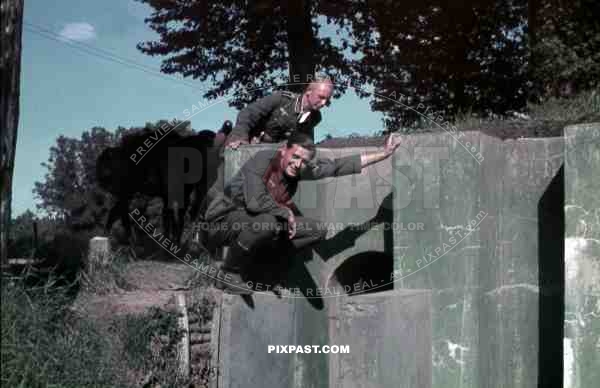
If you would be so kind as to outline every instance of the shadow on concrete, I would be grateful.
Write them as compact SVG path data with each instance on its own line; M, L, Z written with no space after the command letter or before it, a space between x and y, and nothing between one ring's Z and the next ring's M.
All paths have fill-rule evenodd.
M306 262L312 260L312 252L311 248L306 248L291 254L286 254L291 247L274 244L262 248L258 253L255 261L252 266L245 271L244 280L252 282L256 291L267 292L273 291L277 287L285 288L292 292L297 289L296 294L300 294L305 296L311 305L321 311L324 307L323 299L315 296L315 291L319 286L315 281L305 265ZM254 306L250 301L251 297L243 297L249 307Z
M375 251L368 251L350 257L339 266L334 273L331 279L329 287L339 287L353 296L363 294L374 293L393 290L395 286L391 280L391 275L393 272L393 256L389 254Z
M391 192L383 200L374 217L358 225L350 225L331 238L320 242L315 246L303 249L292 254L291 244L275 243L264 247L257 253L256 258L251 267L246 270L245 280L253 282L256 291L271 291L278 286L291 290L296 289L305 297L314 308L321 310L325 307L323 299L316 296L315 290L319 287L306 267L305 263L313 259L313 248L324 261L353 246L358 238L376 225L391 225L393 221L393 200ZM371 291L365 287L361 293L379 292L393 289L393 285L390 281L393 270L393 231L391 227L383 228L384 249L385 253L372 251L360 253L345 260L343 264L336 271L336 280L342 288L346 285L352 287L357 282L367 281L369 284L383 285ZM244 299L249 307L253 306L252 297L247 295Z
M363 234L376 225L382 226L387 225L392 225L393 219L393 198L391 192L383 200L375 216L361 224L348 226L331 238L320 242L314 249L325 261L342 251L355 245L355 241ZM383 227L384 251L391 255L393 252L393 228L389 227Z
M565 299L565 283L564 279L565 271L564 245L565 229L564 202L564 166L561 166L557 174L552 180L538 204L538 244L539 248L538 259L540 295L539 300L539 326L538 387L563 387L563 331Z

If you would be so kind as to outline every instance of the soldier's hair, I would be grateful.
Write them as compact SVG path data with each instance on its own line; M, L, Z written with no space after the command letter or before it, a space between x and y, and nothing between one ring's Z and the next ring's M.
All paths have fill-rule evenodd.
M311 90L320 84L326 84L330 86L333 90L334 86L332 81L330 78L322 76L317 76L307 85L306 90L307 91Z
M294 131L289 137L287 141L287 148L291 148L294 144L302 147L314 154L316 150L316 147L311 137L305 133Z

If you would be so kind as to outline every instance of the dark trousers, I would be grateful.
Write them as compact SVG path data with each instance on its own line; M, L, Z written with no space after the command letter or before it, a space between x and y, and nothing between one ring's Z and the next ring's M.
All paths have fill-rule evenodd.
M300 216L296 217L297 228L295 236L290 240L288 236L287 223L280 221L275 217L269 214L262 214L252 215L241 209L232 212L209 224L208 236L212 245L220 246L237 244L245 250L252 254L265 245L275 243L280 249L301 249L324 239L327 232L325 224L311 218Z

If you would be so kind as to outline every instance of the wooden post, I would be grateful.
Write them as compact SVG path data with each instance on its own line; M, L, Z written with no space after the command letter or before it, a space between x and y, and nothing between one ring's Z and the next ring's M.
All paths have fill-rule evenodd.
M36 258L38 250L38 228L37 221L34 220L33 223L33 251L32 258Z
M103 266L108 264L110 257L110 243L108 238L104 237L95 237L90 240L89 246L89 250L87 267L88 271L98 265Z
M0 264L7 264L8 230L11 218L12 179L13 175L19 113L19 94L21 63L21 44L23 5L23 0L3 0L0 9L0 60Z
M184 294L180 292L177 294L176 299L177 310L179 315L178 320L178 328L183 332L178 347L179 375L182 380L186 382L189 377L190 367L190 357L189 334L189 327L188 316Z

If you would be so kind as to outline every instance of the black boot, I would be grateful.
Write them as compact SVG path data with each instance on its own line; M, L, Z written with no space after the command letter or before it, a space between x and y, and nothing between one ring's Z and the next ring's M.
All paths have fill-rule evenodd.
M253 291L243 280L241 276L241 272L248 263L251 258L251 255L249 251L243 248L235 241L229 249L222 265L220 269L228 274L224 277L228 280L220 278L217 282L217 287L225 292L232 294L245 295L249 295L253 293Z

